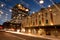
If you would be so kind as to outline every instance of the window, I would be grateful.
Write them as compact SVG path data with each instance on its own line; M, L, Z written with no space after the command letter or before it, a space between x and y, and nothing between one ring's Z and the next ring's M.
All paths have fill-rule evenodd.
M48 24L48 20L46 20L46 24Z
M33 25L35 25L35 22L33 22Z
M40 14L39 17L40 19Z
M47 13L45 13L46 18L47 17Z
M41 21L39 21L39 24L41 24Z

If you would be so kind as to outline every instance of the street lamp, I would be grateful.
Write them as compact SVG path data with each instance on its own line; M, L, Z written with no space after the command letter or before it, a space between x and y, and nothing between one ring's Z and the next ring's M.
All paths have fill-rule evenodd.
M1 7L5 6L3 5L5 4L1 4Z
M51 5L48 5L48 7L51 7Z
M10 12L13 12L11 11L13 10L9 9Z
M33 10L33 15L35 13Z
M44 0L40 0L39 3L42 4L44 3Z

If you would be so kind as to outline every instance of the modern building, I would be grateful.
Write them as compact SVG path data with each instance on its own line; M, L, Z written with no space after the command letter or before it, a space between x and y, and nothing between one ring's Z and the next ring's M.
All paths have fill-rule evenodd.
M59 28L60 24L60 18L59 20L60 14L60 4L55 4L57 5L53 5L50 7L46 8L42 8L40 11L33 13L25 18L25 19L22 20L22 25L23 29L22 27L23 32L34 34L41 35L52 35L50 36L56 35L54 36L60 35L60 26Z
M21 25L23 25L21 23L24 18L25 20L25 17L29 15L29 9L25 7L21 4L17 4L12 8L12 12L11 23L12 27L16 29L21 29Z

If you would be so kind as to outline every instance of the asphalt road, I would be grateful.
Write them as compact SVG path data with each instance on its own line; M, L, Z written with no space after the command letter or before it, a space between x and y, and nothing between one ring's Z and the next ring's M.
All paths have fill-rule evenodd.
M28 36L17 34L8 33L4 32L0 32L0 40L50 40L48 39L39 38Z

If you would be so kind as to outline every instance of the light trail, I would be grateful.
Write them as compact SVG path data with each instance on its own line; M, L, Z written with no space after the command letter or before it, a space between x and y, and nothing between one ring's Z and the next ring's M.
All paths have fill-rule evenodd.
M50 0L52 3L56 8L60 13L60 8L51 0Z

